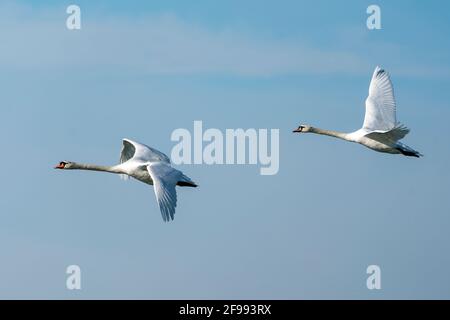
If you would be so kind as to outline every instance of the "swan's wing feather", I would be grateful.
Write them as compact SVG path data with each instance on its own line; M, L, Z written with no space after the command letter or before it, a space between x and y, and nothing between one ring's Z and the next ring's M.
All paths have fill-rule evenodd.
M147 165L147 169L153 181L154 185L154 189L158 204L164 221L169 221L174 219L176 204L177 206L177 201L176 186L179 179L183 174L166 163L162 162L150 163L152 164Z
M392 129L397 125L396 114L396 105L393 87L389 74L384 70L377 66L373 74L369 89L369 95L366 101L366 110L363 128L369 131L375 131L379 130L384 131L388 131Z
M136 150L134 144L127 139L123 139L122 143L122 148L119 161L120 164L124 163L134 157ZM125 180L129 179L129 175L121 174L120 177Z
M394 128L390 130L385 132L381 131L375 131L371 132L366 135L367 137L378 141L392 143L396 143L400 140L404 138L410 131L407 127L401 124L397 124Z
M136 151L136 149L134 145L129 140L125 139L123 139L123 143L120 158L120 163L123 163L127 161L133 157Z
M170 164L170 159L168 156L161 152L155 149L143 144L133 141L129 139L124 139L124 143L125 141L133 146L135 150L133 157L148 162L164 162Z

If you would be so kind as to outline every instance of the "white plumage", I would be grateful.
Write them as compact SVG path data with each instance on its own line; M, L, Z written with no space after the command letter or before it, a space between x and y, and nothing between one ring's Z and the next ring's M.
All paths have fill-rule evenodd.
M369 89L369 95L366 100L366 111L363 125L363 129L370 131L382 130L387 131L392 129L397 125L396 114L396 107L393 86L388 73L377 66L373 74Z

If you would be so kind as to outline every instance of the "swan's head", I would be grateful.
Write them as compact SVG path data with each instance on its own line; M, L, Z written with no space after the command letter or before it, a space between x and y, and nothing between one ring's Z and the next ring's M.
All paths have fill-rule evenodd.
M71 168L73 164L72 162L66 161L60 161L62 162L58 162L60 163L53 168L57 169L71 169Z
M311 131L311 126L307 125L301 125L296 129L292 131L295 133L306 133Z

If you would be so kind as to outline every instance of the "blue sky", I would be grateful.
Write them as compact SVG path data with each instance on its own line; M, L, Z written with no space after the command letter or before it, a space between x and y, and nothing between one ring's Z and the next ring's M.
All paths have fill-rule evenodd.
M388 298L450 298L449 253L450 201L447 194L450 186L448 135L450 68L448 2L377 1L382 11L382 30L368 31L366 25L368 1L329 2L323 1L163 1L77 1L82 13L82 30L73 32L65 29L66 7L74 2L56 1L21 1L0 3L0 69L3 155L0 189L0 298L206 298L266 298L270 299L347 298L373 299ZM61 159L109 164L118 161L122 138L126 137L143 142L168 154L175 143L169 140L173 129L182 128L192 129L194 120L202 120L205 128L280 128L280 172L274 176L260 176L258 166L183 166L179 167L201 185L197 190L178 189L179 203L174 223L163 224L152 189L135 181L124 182L114 176L87 172L56 172L51 167ZM425 154L424 158L414 159L377 153L359 146L323 137L290 133L300 122L347 132L361 127L370 75L377 64L391 72L396 94L399 120L412 129L404 142ZM65 268L74 263L82 269L82 291L67 291ZM366 290L366 268L375 263L382 269L382 291Z

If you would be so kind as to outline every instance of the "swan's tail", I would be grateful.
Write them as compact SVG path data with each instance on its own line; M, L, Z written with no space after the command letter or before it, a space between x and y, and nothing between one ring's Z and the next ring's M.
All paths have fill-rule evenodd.
M406 156L416 157L419 158L423 156L421 153L402 143L398 142L397 143L397 147L396 149L402 154Z
M177 183L177 186L186 187L197 187L199 186L188 177L186 175L182 174Z

